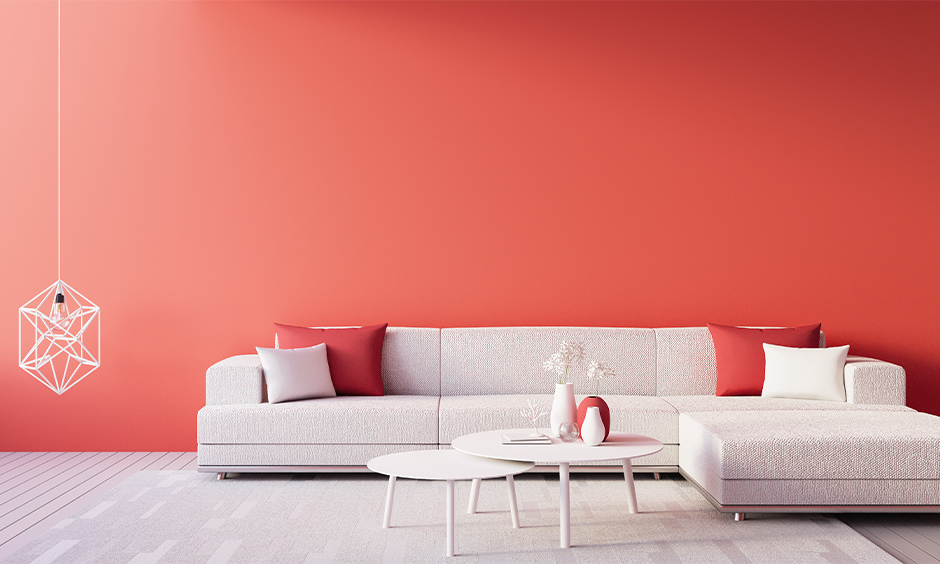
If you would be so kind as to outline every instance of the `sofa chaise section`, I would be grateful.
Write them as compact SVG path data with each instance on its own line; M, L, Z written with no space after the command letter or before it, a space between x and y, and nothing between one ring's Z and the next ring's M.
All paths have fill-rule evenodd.
M680 414L680 469L685 477L700 487L720 511L736 513L823 510L831 512L884 510L888 507L901 511L940 511L940 418L908 409L888 411L779 411L770 416L765 412L693 412Z

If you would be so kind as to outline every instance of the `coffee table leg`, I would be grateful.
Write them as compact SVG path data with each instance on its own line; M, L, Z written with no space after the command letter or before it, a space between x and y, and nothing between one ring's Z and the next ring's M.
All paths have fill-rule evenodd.
M389 528L395 487L396 481L396 476L390 475L389 479L383 524L383 528Z
M507 475L506 478L509 492L511 516L512 520L512 526L515 528L520 528L520 524L516 497L514 485L514 477L511 475Z
M472 514L476 513L480 486L481 484L481 479L474 479L472 480L470 497L468 509L468 513Z
M623 464L625 480L627 485L628 505L629 514L638 514L638 507L633 476L632 465L630 459L624 459Z
M455 519L454 512L454 480L447 480L447 512L446 517L447 537L446 541L447 545L447 549L446 556L450 557L454 556L454 523Z
M560 493L560 548L570 548L570 495L569 472L569 463L565 462L559 463Z

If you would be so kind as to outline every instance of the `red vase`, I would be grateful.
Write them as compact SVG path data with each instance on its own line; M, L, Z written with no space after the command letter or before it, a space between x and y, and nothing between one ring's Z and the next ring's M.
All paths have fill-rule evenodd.
M601 398L597 396L589 396L584 398L578 407L577 414L577 422L579 429L582 427L587 411L588 407L598 407L603 424L605 428L605 432L604 439L606 439L610 432L610 409L606 402Z

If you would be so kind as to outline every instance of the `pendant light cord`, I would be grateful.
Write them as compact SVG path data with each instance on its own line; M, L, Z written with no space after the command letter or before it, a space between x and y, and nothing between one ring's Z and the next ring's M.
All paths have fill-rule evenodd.
M58 271L58 280L62 280L61 273L61 0L58 0L58 26L57 31L58 45L57 58L58 62L57 71L57 111L58 115L57 130L57 218L58 237L57 241L58 255L57 269Z

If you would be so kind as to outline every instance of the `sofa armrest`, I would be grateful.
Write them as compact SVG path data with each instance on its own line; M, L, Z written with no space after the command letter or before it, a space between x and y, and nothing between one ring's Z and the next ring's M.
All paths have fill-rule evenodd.
M906 405L906 374L903 368L894 364L874 359L856 356L849 356L846 361L844 372L847 403L885 405Z
M263 374L260 357L256 354L234 356L223 360L211 366L206 372L206 405L247 404L257 404L265 401Z

